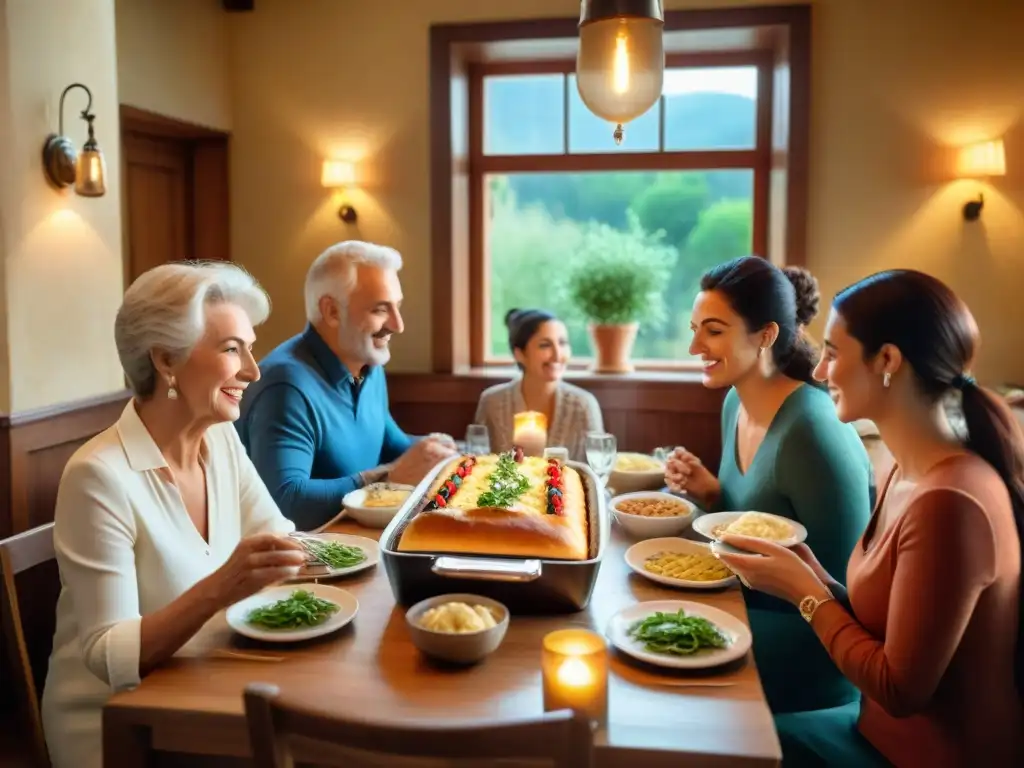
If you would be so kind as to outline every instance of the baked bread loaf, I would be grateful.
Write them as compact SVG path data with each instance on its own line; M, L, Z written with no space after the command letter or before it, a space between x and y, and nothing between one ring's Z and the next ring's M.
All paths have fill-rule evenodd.
M586 560L589 553L589 536L586 500L582 481L577 471L554 460L511 453L456 458L440 474L430 490L428 504L406 527L398 543L398 551L496 555L573 560Z

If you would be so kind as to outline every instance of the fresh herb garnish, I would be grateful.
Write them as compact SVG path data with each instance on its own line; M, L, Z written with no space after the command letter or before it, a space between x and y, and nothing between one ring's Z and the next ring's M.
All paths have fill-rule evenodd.
M657 612L633 624L628 630L628 636L642 643L647 651L678 656L693 654L703 649L724 648L728 641L716 625L704 618L695 616L687 616L681 608L677 613Z
M529 489L530 485L529 479L519 472L512 452L500 454L497 463L488 480L490 489L481 494L477 501L477 507L491 507L508 508L524 493Z
M330 616L339 610L339 605L317 597L311 592L304 590L297 590L288 597L268 605L257 608L250 612L247 618L248 623L270 629L294 629L306 626L311 627L322 623Z
M323 541L310 538L305 540L304 546L309 554L328 567L338 569L352 567L366 560L366 554L361 548L344 544L334 541Z

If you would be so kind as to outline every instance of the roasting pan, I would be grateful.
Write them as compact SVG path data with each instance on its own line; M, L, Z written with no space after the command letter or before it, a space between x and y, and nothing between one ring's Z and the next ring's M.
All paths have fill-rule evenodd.
M583 610L589 603L610 535L610 520L604 492L596 475L587 464L573 461L564 462L579 473L583 484L588 516L589 546L588 560L579 561L488 555L477 556L460 553L399 551L397 547L405 527L428 503L427 493L439 474L449 466L451 459L446 459L435 467L411 494L381 535L381 556L396 602L406 607L426 598L448 593L475 593L503 602L512 613L529 614L569 613Z

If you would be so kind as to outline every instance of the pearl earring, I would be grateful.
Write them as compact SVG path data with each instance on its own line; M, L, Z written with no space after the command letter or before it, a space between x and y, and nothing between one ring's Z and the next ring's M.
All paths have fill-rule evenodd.
M891 379L891 375L888 371L883 374L883 388L890 388Z
M178 393L175 387L175 380L173 376L168 380L168 385L167 398L175 401L178 397Z

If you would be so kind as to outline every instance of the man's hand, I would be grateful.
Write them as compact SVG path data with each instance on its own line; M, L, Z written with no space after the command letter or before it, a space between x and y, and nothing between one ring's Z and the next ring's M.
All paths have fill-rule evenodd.
M418 441L395 461L389 474L389 481L396 483L414 485L420 482L430 470L443 460L450 458L457 454L453 443L433 437L427 437Z

